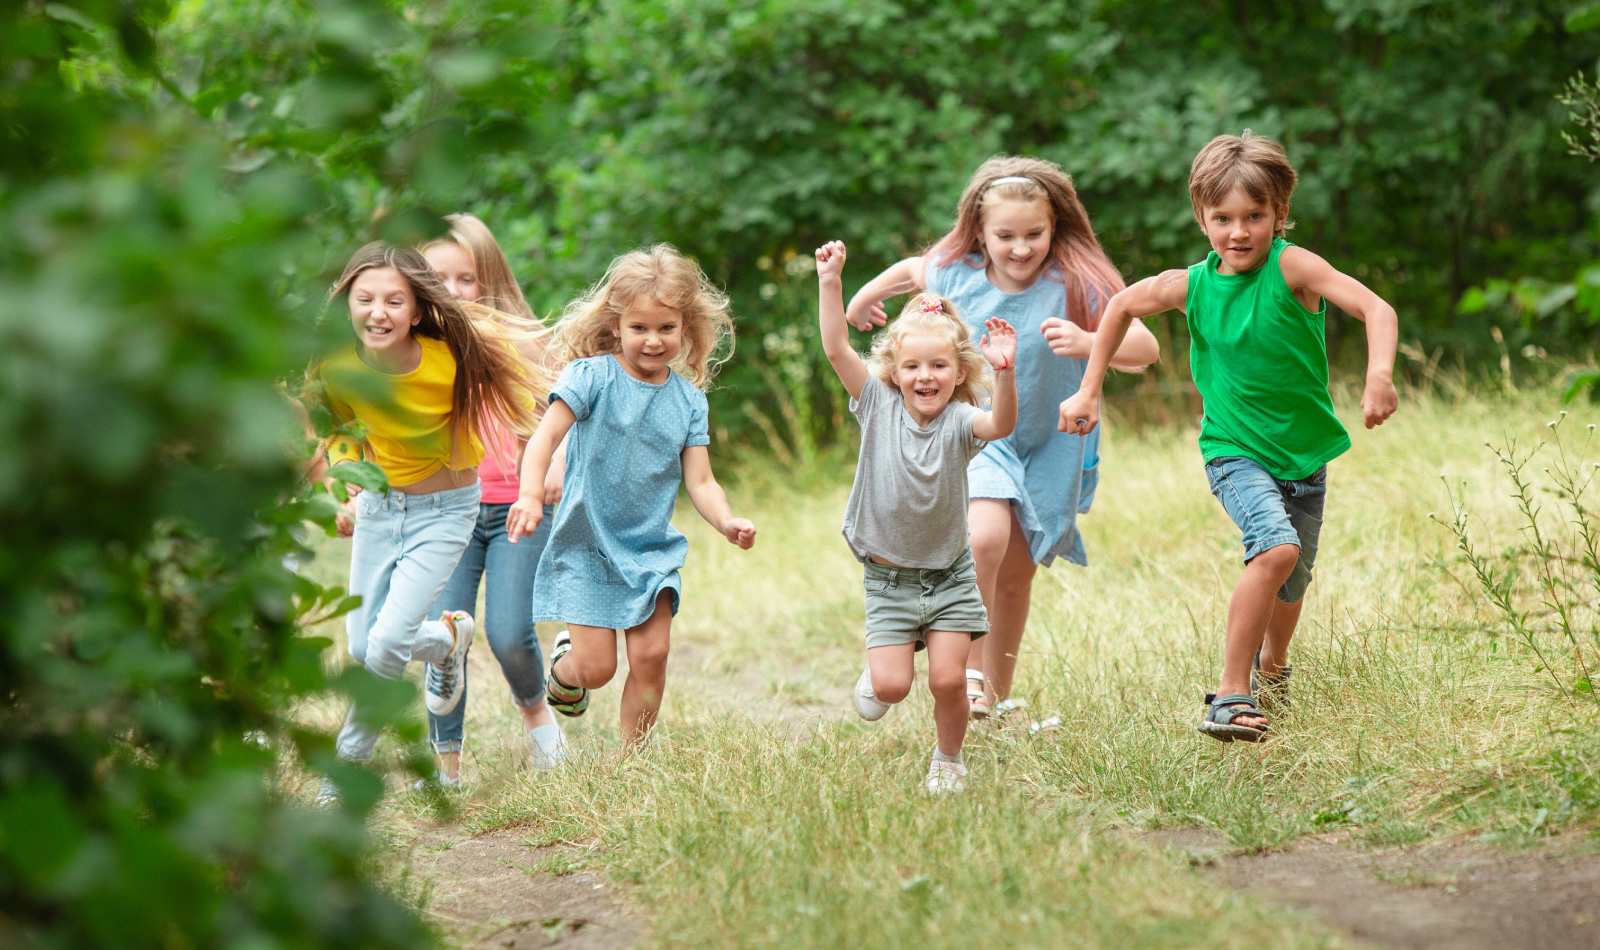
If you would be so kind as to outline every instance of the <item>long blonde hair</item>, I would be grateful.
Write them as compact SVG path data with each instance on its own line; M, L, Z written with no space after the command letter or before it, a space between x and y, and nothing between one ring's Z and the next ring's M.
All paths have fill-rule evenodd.
M1103 250L1069 176L1055 163L1031 157L997 156L983 163L971 178L958 204L957 218L949 232L924 253L937 266L948 266L976 253L986 267L989 263L982 241L982 216L986 206L1001 200L1044 202L1052 218L1053 231L1044 274L1065 284L1066 295L1065 316L1087 330L1094 330L1109 298L1125 287L1124 281ZM1096 291L1094 306L1090 308L1088 290ZM1013 178L1027 179L1022 181L999 181Z
M989 362L983 355L969 328L959 315L953 302L938 295L924 292L914 295L907 303L897 318L874 338L868 361L869 373L897 391L899 387L894 378L902 342L908 336L925 335L946 338L955 353L957 366L965 372L965 378L956 386L951 398L980 407L993 389ZM940 304L937 310L931 309L932 302ZM925 302L930 304L930 309L924 309Z
M554 330L555 348L563 361L613 353L618 350L620 321L636 300L649 297L681 314L684 345L670 366L699 389L706 389L720 366L734 354L734 329L727 296L710 282L696 263L671 245L662 243L621 255L612 261L601 280L567 306Z
M468 306L469 313L475 316L490 316L505 329L504 336L515 343L532 343L541 348L548 348L551 332L530 308L499 244L485 223L471 214L461 213L444 216L451 226L447 235L422 244L418 250L425 255L432 247L454 244L469 258L481 289L479 297ZM540 371L554 370L552 365L539 366Z
M366 270L392 267L406 280L412 291L419 318L411 333L445 342L456 364L449 427L451 468L464 468L472 433L484 431L484 422L493 419L512 432L532 432L537 390L524 363L492 320L470 314L468 306L455 299L421 253L413 249L396 247L383 242L372 242L358 249L329 293L329 304L348 293L355 279ZM321 361L312 364L310 375L318 375Z

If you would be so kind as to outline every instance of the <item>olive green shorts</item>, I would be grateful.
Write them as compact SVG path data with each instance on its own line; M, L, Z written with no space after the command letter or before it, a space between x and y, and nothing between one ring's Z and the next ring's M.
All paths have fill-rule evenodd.
M931 630L971 633L974 639L985 635L990 628L976 581L976 569L970 550L966 548L949 567L941 569L894 568L868 561L864 563L866 642L868 648L916 643L916 650L924 650L927 633Z

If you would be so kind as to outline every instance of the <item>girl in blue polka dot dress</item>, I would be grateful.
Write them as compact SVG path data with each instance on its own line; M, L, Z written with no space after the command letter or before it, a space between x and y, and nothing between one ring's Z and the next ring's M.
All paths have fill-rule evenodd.
M537 570L534 593L535 621L565 621L568 631L556 637L547 685L549 706L568 717L586 711L589 691L609 683L616 671L616 631L623 630L629 666L621 700L621 733L630 749L648 736L662 702L671 621L679 606L687 539L670 524L681 481L698 512L732 543L749 550L757 532L751 521L733 516L724 492L713 476L708 454L708 405L703 390L731 349L733 328L726 297L709 283L697 265L664 243L616 258L600 283L568 307L556 329L556 347L569 362L551 392L549 407L524 453L521 495L508 512L507 533L510 541L533 534L543 516L545 475L558 444L568 440L559 509Z

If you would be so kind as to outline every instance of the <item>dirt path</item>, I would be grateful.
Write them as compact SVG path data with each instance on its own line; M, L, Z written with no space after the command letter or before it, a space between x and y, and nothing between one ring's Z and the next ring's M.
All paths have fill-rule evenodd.
M1575 834L1523 852L1467 841L1379 851L1362 850L1334 835L1305 840L1284 851L1257 855L1233 855L1219 834L1189 829L1152 833L1144 839L1166 850L1184 853L1218 883L1250 892L1258 899L1303 910L1367 945L1405 950L1537 950L1600 947L1600 858Z

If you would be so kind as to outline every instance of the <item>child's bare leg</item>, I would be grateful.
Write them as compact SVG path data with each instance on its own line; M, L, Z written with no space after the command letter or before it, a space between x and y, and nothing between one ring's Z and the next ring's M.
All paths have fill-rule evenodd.
M909 693L914 675L914 643L907 643L873 647L867 649L868 664L874 696L883 703L892 705L903 701ZM964 708L961 715L967 715Z
M968 518L970 547L972 551L980 594L986 609L990 612L992 629L995 590L1007 549L1010 543L1014 519L1009 502L1004 500L979 498L970 501ZM968 668L983 671L987 674L984 640L971 640L966 663Z
M1031 587L1038 566L1031 559L1025 536L1013 517L1011 542L1008 546L995 587L992 604L986 604L990 621L990 633L975 643L985 644L987 689L995 701L1003 700L1011 694L1023 636L1031 606Z
M933 696L938 750L947 756L954 757L960 754L969 719L965 690L965 663L971 639L969 632L930 631L927 635L929 689Z
M570 650L552 665L552 670L560 684L567 687L592 689L605 686L616 674L616 630L568 623L567 628L572 646Z
M1217 695L1250 694L1250 674L1255 655L1262 645L1268 625L1274 614L1278 591L1295 567L1299 556L1298 545L1280 544L1262 552L1248 562L1230 600L1225 645L1223 676ZM1264 717L1241 716L1233 721L1240 726L1260 727L1266 725Z
M1265 637L1260 653L1260 668L1263 675L1269 679L1274 679L1281 675L1283 666L1287 664L1290 643L1296 631L1304 600L1289 604L1275 598L1271 618L1267 625Z
M654 725L663 699L670 639L670 624L673 616L670 591L663 591L658 597L654 612L644 623L625 631L625 644L629 665L621 699L621 734L626 747L632 749L646 738Z

